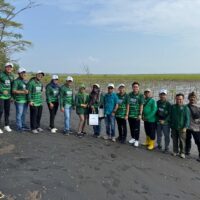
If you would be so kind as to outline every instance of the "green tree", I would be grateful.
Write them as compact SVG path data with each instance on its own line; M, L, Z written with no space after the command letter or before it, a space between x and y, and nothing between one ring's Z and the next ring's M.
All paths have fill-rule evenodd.
M11 55L14 53L26 50L26 48L30 46L32 42L23 39L23 35L18 31L23 28L23 24L20 23L15 21L16 16L17 16L21 13L26 10L34 7L38 5L37 4L31 0L27 1L27 4L22 8L18 10L17 10L15 6L12 5L8 2L4 0L0 0L0 67L2 67L4 63L11 59Z

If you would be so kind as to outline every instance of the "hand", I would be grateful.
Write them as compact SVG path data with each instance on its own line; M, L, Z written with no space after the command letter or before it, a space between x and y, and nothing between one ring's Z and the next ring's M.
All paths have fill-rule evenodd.
M4 91L3 92L4 95L8 95L8 91L6 90Z
M33 102L29 102L29 106L34 106L34 103Z
M184 133L186 133L187 129L185 128L183 128L182 131Z
M86 108L87 108L87 104L81 104L81 107Z
M140 120L142 119L142 116L140 115L139 114L137 119Z
M160 124L162 125L166 122L164 120L159 120Z
M51 109L53 109L54 105L53 103L49 103L50 110Z
M24 94L28 94L30 92L28 90L24 90Z
M128 120L128 115L126 115L125 118L125 120Z
M115 116L115 112L112 112L112 116Z
M143 121L147 121L146 120L143 116L142 119Z
M64 113L64 108L62 106L61 111L62 112Z

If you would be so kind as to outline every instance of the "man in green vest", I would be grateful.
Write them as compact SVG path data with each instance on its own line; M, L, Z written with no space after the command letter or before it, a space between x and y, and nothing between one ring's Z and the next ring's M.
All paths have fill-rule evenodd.
M5 69L4 71L0 73L0 126L1 124L1 120L4 110L5 123L4 130L8 132L11 132L12 130L9 125L10 106L11 98L11 90L12 84L14 80L14 76L12 73L13 69L13 65L12 63L8 63L5 65ZM3 131L0 127L0 135L1 133L2 135Z
M18 78L14 80L12 90L13 96L15 101L16 111L16 120L17 130L20 131L28 131L29 129L26 125L25 119L27 111L28 106L27 101L28 103L27 96L28 92L27 87L27 85L25 81L26 73L26 69L22 68L19 68L18 73L19 77Z
M30 121L32 133L36 134L43 131L43 130L40 126L41 117L42 115L43 103L43 99L42 95L43 91L43 85L41 81L45 73L39 70L36 75L36 76L30 79L27 85L27 88L29 92L28 95L28 101L30 108Z

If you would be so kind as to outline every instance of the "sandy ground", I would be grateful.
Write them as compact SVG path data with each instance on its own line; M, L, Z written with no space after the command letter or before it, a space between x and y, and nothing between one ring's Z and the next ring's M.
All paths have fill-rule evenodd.
M129 145L123 145L106 141L102 139L96 139L91 136L92 132L91 126L87 128L88 135L81 139L72 135L68 137L61 134L50 134L48 130L48 111L45 104L42 120L42 127L45 128L45 132L38 135L34 135L30 133L20 133L4 134L0 135L0 191L5 195L4 199L15 200L80 200L155 200L178 200L200 200L200 164L194 158L198 156L195 145L191 157L185 159L175 158L168 154L164 154L157 151L150 152L142 147L137 149ZM56 119L57 126L62 132L63 126L63 114L59 112ZM76 129L78 121L77 116L73 114L72 128ZM15 113L13 109L11 119L11 125L14 126ZM141 140L144 141L144 134L142 130ZM103 135L105 129L103 128Z

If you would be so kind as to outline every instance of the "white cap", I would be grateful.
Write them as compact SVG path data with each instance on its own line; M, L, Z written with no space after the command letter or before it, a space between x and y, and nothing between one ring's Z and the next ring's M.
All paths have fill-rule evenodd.
M114 84L110 83L109 83L107 87L108 89L110 87L115 88Z
M58 75L52 75L52 80L54 80L59 79Z
M11 66L13 69L13 64L9 62L5 64L5 67Z
M119 84L118 88L123 87L125 87L125 84Z
M159 93L160 94L166 94L167 96L167 90L165 89L161 89Z
M45 75L43 71L39 70L38 69L37 74L42 74L44 76Z
M22 67L21 66L18 70L18 73L26 72L26 69Z
M73 83L73 77L69 76L66 78L66 81L72 81Z
M99 88L100 88L100 85L96 83L97 84L92 85L95 86Z
M145 92L151 92L151 89L148 88L143 91Z

